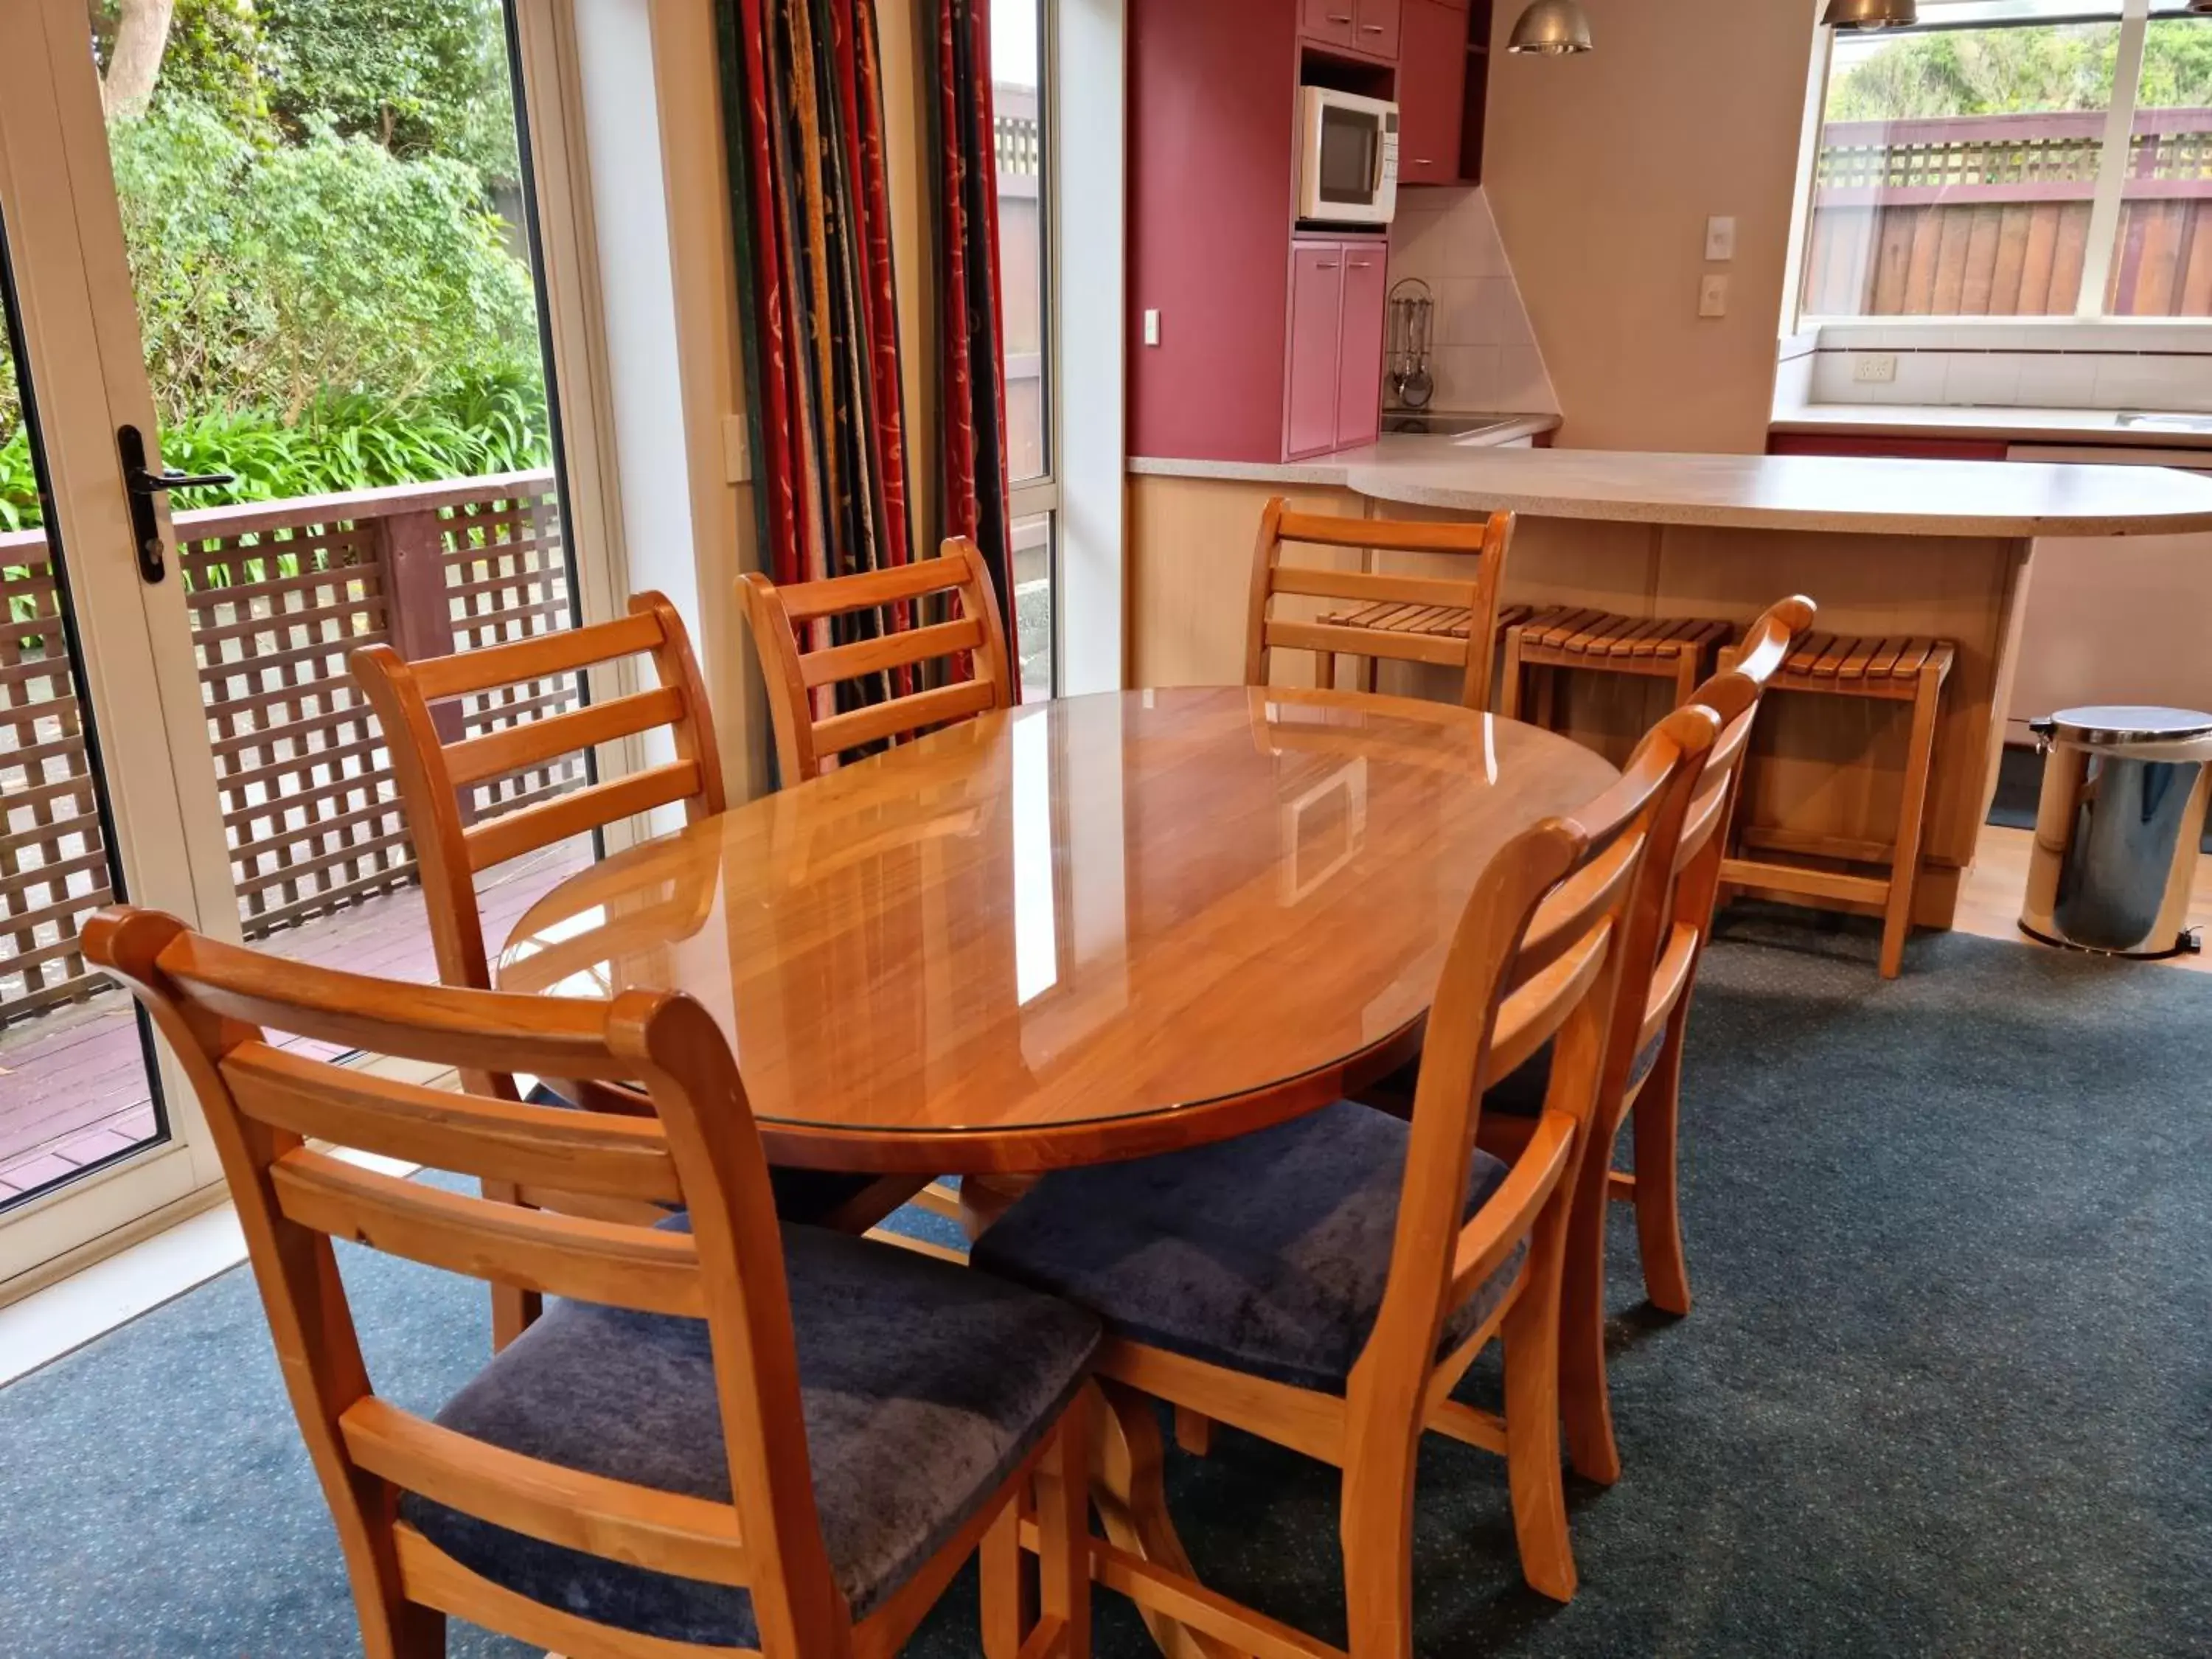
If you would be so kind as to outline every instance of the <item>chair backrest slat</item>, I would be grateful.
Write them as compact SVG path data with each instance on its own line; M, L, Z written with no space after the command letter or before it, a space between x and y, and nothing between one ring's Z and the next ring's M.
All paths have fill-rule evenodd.
M650 1312L703 1318L707 1306L694 1243L690 1236L561 1214L439 1189L368 1170L323 1153L296 1148L276 1158L269 1170L271 1187L283 1217L304 1227L487 1282Z
M945 541L939 556L878 571L780 586L759 573L746 574L738 590L762 663L783 781L786 786L819 776L852 750L878 743L907 741L945 724L1015 705L1017 696L1000 608L988 567L974 543L963 538ZM915 617L924 601L938 596L957 600L958 616L938 623ZM840 711L836 687L859 684L882 694ZM864 616L872 632L840 641L841 619ZM927 685L927 671L949 674L964 656L969 677Z
M632 614L603 624L557 630L523 640L482 647L412 664L415 690L429 702L550 678L615 659L653 650L663 642L662 619L656 610L633 603ZM640 594L639 599L658 599L658 595Z
M1279 496L1265 506L1258 533L1249 604L1245 678L1249 685L1267 685L1274 649L1312 652L1317 685L1329 686L1338 654L1455 667L1462 671L1461 700L1467 708L1489 707L1498 601L1515 521L1511 513L1492 514L1486 521L1428 522L1356 519L1293 513ZM1369 552L1453 555L1472 562L1467 577L1425 575L1285 565L1282 550L1292 544ZM1328 625L1301 617L1278 617L1274 603L1280 597L1332 599L1440 612L1466 611L1466 637L1437 625L1446 618L1415 617L1404 627Z
M380 719L417 858L440 976L448 985L488 988L490 967L472 879L477 873L518 856L647 811L681 803L691 823L725 810L720 760L702 678L680 616L665 595L635 593L624 617L421 661L407 661L386 644L353 651L349 665ZM449 743L431 706L461 696L515 687L641 654L653 656L657 687ZM462 792L572 752L664 728L672 735L676 761L471 821ZM505 1086L478 1074L471 1085L490 1091Z
M459 787L500 777L560 757L679 722L684 715L684 702L680 688L662 686L527 722L447 745L446 764L452 781Z
M984 624L977 616L963 616L957 619L807 653L799 659L802 681L809 690L978 648L986 643Z
M319 1139L397 1160L490 1179L668 1205L681 1203L681 1189L662 1129L656 1120L491 1100L374 1076L289 1051L252 1043L233 1050L222 1061L222 1073L243 1115L307 1139Z
M420 1609L436 1606L481 1619L514 1608L398 1515L398 1492L413 1491L494 1525L643 1569L747 1588L768 1652L850 1659L851 1609L836 1585L814 1498L779 1226L763 1146L726 1041L703 1009L686 997L629 991L602 1002L382 982L208 940L160 913L114 906L93 916L82 936L87 957L130 986L191 1078L234 1200L296 1419L337 1527L371 1653L421 1651ZM705 1322L732 1497L726 1504L566 1469L419 1420L378 1399L367 1371L333 1237L496 1284ZM279 1048L272 1033L459 1068L634 1085L652 1116L609 1117L521 1105L483 1091L446 1092L366 1075ZM311 1135L479 1176L547 1176L550 1187L638 1204L635 1218L555 1213L384 1173L307 1143ZM667 1202L683 1205L690 1231L665 1227Z
M659 807L696 801L702 795L701 768L697 760L678 759L592 785L485 820L462 831L470 873L479 872L545 846Z
M750 1582L753 1568L741 1540L736 1510L730 1504L656 1490L553 1464L452 1431L371 1396L355 1402L337 1420L340 1435L356 1465L400 1487L507 1529L568 1548L623 1559L654 1559L665 1571L707 1582L741 1587Z

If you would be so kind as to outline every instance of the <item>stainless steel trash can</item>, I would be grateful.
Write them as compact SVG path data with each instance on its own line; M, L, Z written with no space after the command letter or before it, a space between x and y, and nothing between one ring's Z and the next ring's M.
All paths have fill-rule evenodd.
M2046 755L2028 883L2020 926L2029 935L2051 944L2130 957L2164 957L2198 949L2197 940L2184 927L2212 784L2212 714L2157 707L2099 706L2067 709L2030 724Z

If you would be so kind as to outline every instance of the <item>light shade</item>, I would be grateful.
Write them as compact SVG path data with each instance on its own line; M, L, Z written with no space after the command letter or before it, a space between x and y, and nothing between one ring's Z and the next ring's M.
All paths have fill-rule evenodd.
M1829 0L1822 21L1826 26L1842 30L1868 32L1914 25L1917 21L1916 0Z
M1577 0L1534 0L1516 22L1507 46L1510 52L1561 56L1587 52L1593 49L1589 20Z

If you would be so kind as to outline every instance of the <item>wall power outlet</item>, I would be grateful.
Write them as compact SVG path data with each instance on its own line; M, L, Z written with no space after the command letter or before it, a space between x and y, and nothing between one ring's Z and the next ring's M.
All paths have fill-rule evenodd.
M1897 373L1897 358L1894 353L1861 354L1854 360L1852 379L1858 383L1885 384L1894 382Z

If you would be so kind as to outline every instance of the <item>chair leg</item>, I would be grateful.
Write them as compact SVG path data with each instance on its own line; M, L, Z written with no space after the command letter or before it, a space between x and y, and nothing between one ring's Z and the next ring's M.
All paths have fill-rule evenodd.
M1089 1395L1079 1392L1068 1407L1036 1475L1040 1552L1039 1618L1060 1624L1059 1659L1089 1659L1091 1650L1090 1469Z
M542 1295L514 1286L494 1283L490 1288L492 1322L492 1341L495 1352L502 1350L536 1321L542 1310ZM520 1188L515 1183L485 1181L480 1188L486 1200L520 1205Z
M1178 1447L1190 1455L1203 1458L1210 1455L1213 1424L1212 1419L1198 1411L1178 1404L1174 1409L1174 1436Z
M1421 1436L1419 1429L1401 1439L1387 1433L1345 1462L1340 1529L1345 1567L1350 1659L1413 1659L1413 1514L1415 1468Z
M1683 647L1675 653L1675 682L1674 706L1679 708L1686 706L1693 696L1699 680L1700 653L1693 648Z
M1940 669L1924 665L1920 672L1912 708L1912 721L1903 785L1903 800L1882 932L1880 971L1885 980L1898 977L1910 932L1912 905L1919 873L1923 822L1932 771L1932 755L1942 679Z
M370 1610L363 1606L362 1622L362 1650L366 1659L445 1659L447 1650L447 1622L445 1615L431 1608L395 1596Z
M1670 1016L1662 1052L1634 1106L1635 1214L1647 1298L1669 1315L1684 1316L1691 1310L1691 1296L1680 1233L1678 1148L1680 1073L1687 1002L1686 995Z
M1018 1500L1006 1506L986 1534L978 1553L981 1610L981 1649L985 1659L1017 1659L1025 1634L1031 1623L1024 1559L1020 1542L1021 1504Z
M1547 730L1555 729L1559 675L1563 671L1553 664L1540 664L1534 667L1533 723Z
M1609 1206L1606 1181L1617 1138L1617 1123L1610 1133L1594 1126L1568 1211L1559 1304L1559 1389L1569 1460L1578 1474L1608 1486L1619 1480L1620 1467L1611 1415L1604 1345L1605 1232Z
M1516 627L1507 630L1499 695L1499 713L1502 718L1518 719L1523 694L1523 669L1522 659L1522 631Z
M1370 695L1378 691L1380 659L1373 656L1364 659L1364 690Z
M1578 1583L1567 1524L1560 1455L1559 1310L1561 1214L1556 1200L1537 1224L1526 1281L1503 1324L1508 1474L1516 1534L1524 1579L1536 1591L1563 1603L1572 1599Z

